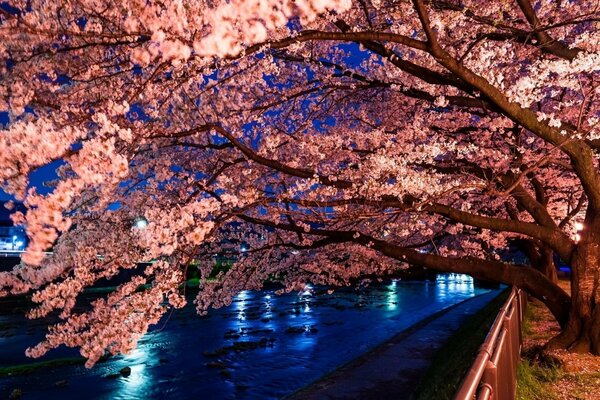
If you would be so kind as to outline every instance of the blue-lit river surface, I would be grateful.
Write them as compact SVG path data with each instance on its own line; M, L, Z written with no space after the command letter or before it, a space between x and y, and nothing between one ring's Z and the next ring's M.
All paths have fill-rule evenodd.
M441 275L434 281L396 281L374 285L359 290L345 289L329 294L318 294L310 290L278 296L271 291L241 292L229 307L211 311L207 317L197 317L192 303L174 313L144 337L135 351L128 355L116 357L87 370L82 364L40 369L31 374L0 378L0 398L7 398L14 389L21 389L24 399L215 399L275 399L290 393L365 352L399 332L432 314L468 298L488 291L474 285L471 278L461 275ZM0 368L32 361L22 353L26 347L35 343L45 332L42 321L30 321L5 309L0 314ZM244 341L256 343L256 348L225 351L215 351ZM58 349L42 360L77 355L72 349ZM127 365L132 373L127 377L113 375Z

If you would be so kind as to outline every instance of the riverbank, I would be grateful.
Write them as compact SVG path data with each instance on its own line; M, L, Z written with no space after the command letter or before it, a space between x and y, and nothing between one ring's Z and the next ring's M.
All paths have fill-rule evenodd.
M384 398L409 399L416 397L415 384L427 375L432 378L427 372L440 351L454 334L464 325L498 297L499 291L492 291L463 301L434 314L414 325L373 349L294 393L285 399L291 400L350 399L380 399ZM462 376L458 376L458 382Z
M449 400L454 398L455 394L466 374L471 367L477 355L479 350L500 310L511 292L511 288L507 288L475 314L466 320L461 326L446 342L433 359L430 366L417 385L412 400Z
M534 299L529 302L523 329L523 348L521 361L518 368L517 389L517 400L600 400L600 358L586 354L577 354L569 353L563 350L549 352L541 355L540 350L543 345L560 331L559 326L545 306L539 301ZM569 294L570 286L569 281L561 281L561 285Z

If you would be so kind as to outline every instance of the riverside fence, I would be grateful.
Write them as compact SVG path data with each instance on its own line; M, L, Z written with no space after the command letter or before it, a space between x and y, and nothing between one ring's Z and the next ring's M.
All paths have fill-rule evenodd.
M519 289L513 287L509 296L498 314L483 343L472 366L463 381L456 395L454 400L514 400L516 396L516 371L520 356L522 341L522 334L521 327L527 302L526 294Z

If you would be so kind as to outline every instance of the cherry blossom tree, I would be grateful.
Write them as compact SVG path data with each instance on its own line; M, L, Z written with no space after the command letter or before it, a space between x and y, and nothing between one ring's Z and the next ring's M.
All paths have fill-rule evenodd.
M364 0L98 1L12 1L0 6L0 106L11 118L0 136L0 177L2 188L27 204L28 212L12 214L15 223L25 225L30 242L19 266L0 274L0 295L31 293L36 306L29 314L37 318L56 312L62 318L28 354L37 357L60 345L79 347L91 366L105 353L127 352L167 310L185 305L182 284L193 260L203 280L195 302L199 312L228 304L240 290L259 289L266 280L278 280L290 291L310 282L334 286L391 276L409 264L515 285L544 302L564 329L548 346L600 354L600 212L599 131L600 9L599 1L494 0ZM86 308L74 308L84 289L123 270L135 270L131 280ZM216 253L234 238L247 247L231 268L210 279ZM55 161L61 163L48 194L40 194L29 182L32 172ZM502 261L497 254L512 241L526 244L534 267ZM554 281L553 253L573 268L570 295ZM141 218L148 222L144 230L134 223ZM135 266L155 260L141 271Z

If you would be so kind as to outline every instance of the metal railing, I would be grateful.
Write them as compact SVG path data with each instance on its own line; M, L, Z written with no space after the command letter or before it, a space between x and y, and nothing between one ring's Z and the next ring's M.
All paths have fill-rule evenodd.
M0 257L7 257L5 258L12 257L18 257L20 258L25 251L23 250L0 250ZM51 255L54 253L52 252L44 252L45 255Z
M472 366L463 381L456 395L454 400L514 400L516 396L516 371L520 356L522 340L521 326L524 316L527 300L526 294L522 291L513 287L509 296L498 314L483 343Z

